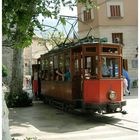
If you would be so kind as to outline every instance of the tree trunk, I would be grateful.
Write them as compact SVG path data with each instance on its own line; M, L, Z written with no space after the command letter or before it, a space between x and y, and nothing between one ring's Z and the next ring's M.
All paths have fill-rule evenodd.
M23 62L23 49L21 48L14 48L13 51L13 60L12 71L12 75L10 87L10 92L13 93L18 93L18 94L22 93L23 83L23 67L24 69Z

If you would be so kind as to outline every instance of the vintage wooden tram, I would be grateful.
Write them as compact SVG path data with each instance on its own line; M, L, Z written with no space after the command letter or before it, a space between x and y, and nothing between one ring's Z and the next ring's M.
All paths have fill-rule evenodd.
M62 45L59 46L45 54L40 56L38 63L41 66L38 70L38 78L40 79L41 93L43 97L44 102L55 105L65 110L79 110L87 112L111 113L120 112L122 111L122 107L126 105L126 101L123 100L123 89L122 66L122 45L118 44L95 42L93 38L93 40L82 41L74 43ZM109 73L108 75L103 75L103 60L108 69Z

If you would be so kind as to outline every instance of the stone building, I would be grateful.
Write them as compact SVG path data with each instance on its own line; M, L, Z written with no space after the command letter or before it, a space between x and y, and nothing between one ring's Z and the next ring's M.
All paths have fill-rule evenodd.
M99 7L95 8L95 7L89 10L85 10L87 9L81 4L80 5L79 3L77 8L79 21L78 24L78 32L80 36L81 37L85 37L88 33L90 31L89 35L91 35L97 38L102 38L106 37L109 42L114 42L118 41L119 43L123 44L123 59L127 60L128 71L131 79L131 82L138 79L138 61L137 57L138 43L138 0L93 0L97 5Z
M24 56L24 83L23 81L24 85L22 86L26 87L28 86L26 80L31 80L32 70L32 64L37 64L37 60L40 56L40 55L45 53L48 52L48 49L51 49L51 46L47 44L46 43L44 39L37 37L33 37L32 44L28 47L24 49L23 58Z

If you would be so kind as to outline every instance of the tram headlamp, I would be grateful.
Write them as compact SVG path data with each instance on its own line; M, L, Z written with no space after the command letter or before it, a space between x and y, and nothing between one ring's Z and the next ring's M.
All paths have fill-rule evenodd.
M110 100L115 100L116 98L116 92L112 90L109 91L109 96L108 96Z

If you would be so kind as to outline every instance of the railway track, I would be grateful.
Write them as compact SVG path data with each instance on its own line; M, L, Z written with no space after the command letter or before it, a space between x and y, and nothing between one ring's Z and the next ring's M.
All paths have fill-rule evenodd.
M85 114L79 111L79 110L75 110L70 113L77 115L78 113L79 115L81 114L84 116L82 117L87 117L87 115L88 115L88 119L91 121L99 122L101 123L110 125L125 129L133 131L138 132L138 122L122 118L118 118L113 116L102 115L98 114L95 113L91 115L91 114Z
M84 116L82 117L87 117L87 115L88 115L88 119L89 117L90 121L100 122L101 123L110 125L121 128L133 131L138 132L138 122L126 119L114 117L115 116L109 116L102 114L104 115L96 114L97 113L90 115L92 114L86 114L83 113L79 110L74 110L70 113L77 115L78 114L80 115L81 114ZM62 108L56 107L59 108L60 110L64 110Z
M133 131L138 132L138 122L125 119L118 118L112 117L101 115L102 116L96 115L94 115L93 118L94 121L98 121L98 122L114 126L129 130Z

